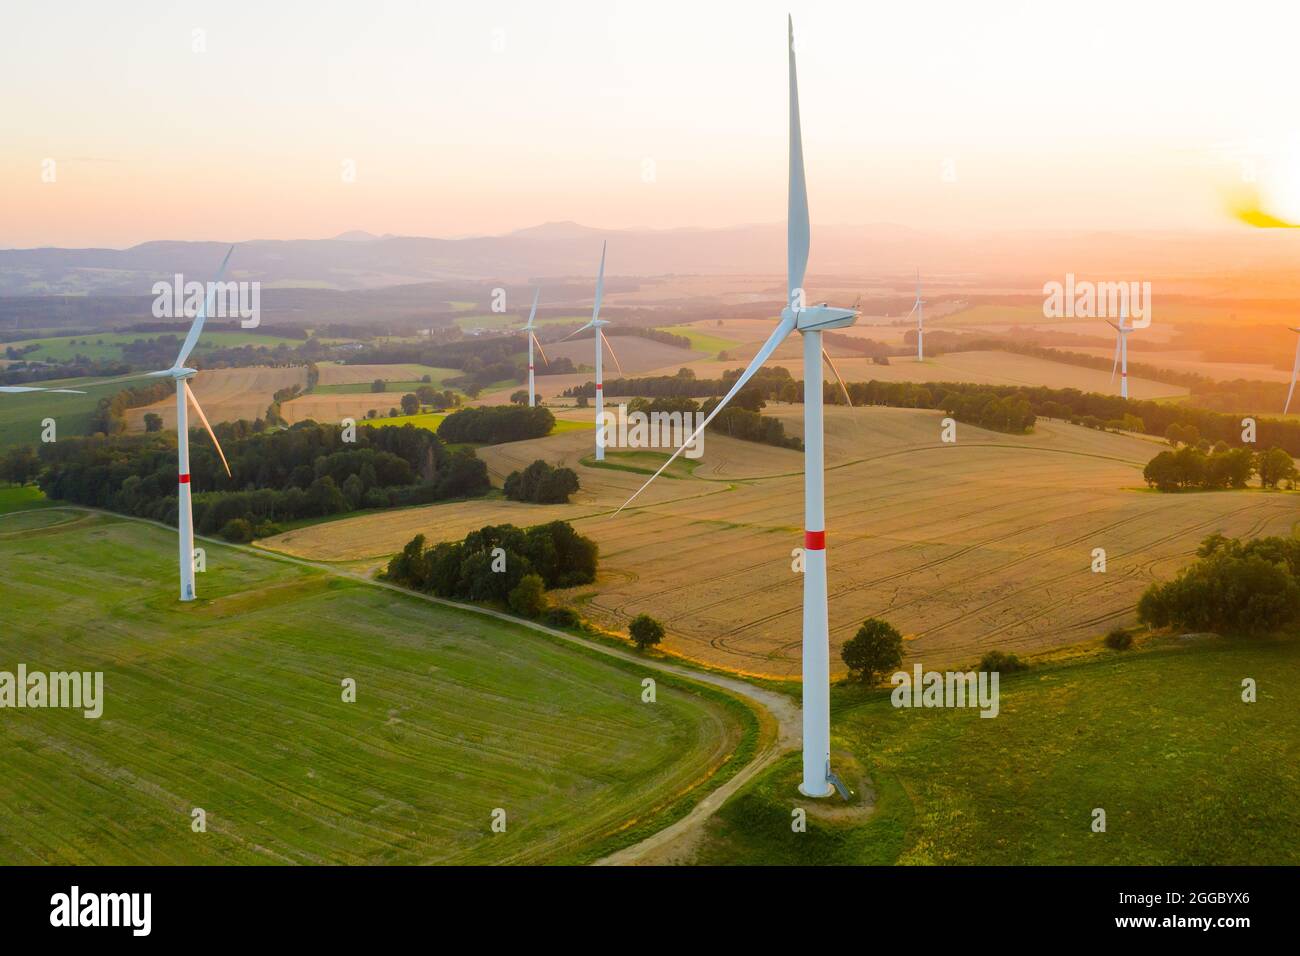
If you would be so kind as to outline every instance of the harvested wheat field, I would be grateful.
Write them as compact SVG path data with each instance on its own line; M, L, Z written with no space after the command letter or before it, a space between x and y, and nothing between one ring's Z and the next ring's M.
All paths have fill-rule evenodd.
M337 423L347 416L359 421L365 417L369 410L375 410L379 416L386 416L392 407L400 410L401 390L392 392L343 394L329 393L310 393L282 403L281 415L290 425L308 419L324 423Z
M989 649L1031 652L1093 639L1110 627L1132 621L1135 602L1149 582L1172 576L1191 556L1200 539L1217 531L1230 535L1290 534L1300 515L1297 495L1257 491L1164 495L1144 490L1140 469L1163 445L1149 438L1110 434L1046 420L1030 436L1009 436L960 424L955 446L940 442L940 414L929 410L829 407L827 411L827 499L833 656L866 616L883 616L906 634L909 660L938 665L970 662ZM415 534L457 538L472 527L504 521L525 525L563 517L600 544L602 568L598 583L560 595L597 623L620 631L642 611L665 621L667 650L733 670L788 678L799 675L802 578L791 570L791 551L802 544L802 458L797 452L710 436L694 474L662 479L617 519L610 513L647 477L643 474L579 464L590 452L591 434L576 433L482 450L495 479L539 456L576 468L584 487L572 505L543 507L496 501L439 505L322 524L263 542L308 557L381 563ZM768 406L792 434L800 431L801 406ZM1089 570L1094 547L1107 551L1107 572Z
M918 363L913 357L892 357L890 365L876 365L868 358L853 355L832 347L830 351L837 369L846 381L960 382L1007 386L1043 386L1055 388L1071 388L1105 394L1119 394L1118 378L1112 385L1110 371L1077 366L1008 352L988 351L947 353ZM1171 398L1188 395L1187 388L1130 375L1130 396L1135 399ZM692 366L698 378L717 378L726 370L742 367L751 355L747 352L737 361L696 363ZM803 377L802 356L782 347L768 364L786 367L797 380Z
M191 380L191 388L211 423L255 419L264 417L276 391L296 384L306 386L306 367L293 367L253 367L204 370ZM153 412L162 416L164 428L175 429L175 397L170 397L147 406L128 409L124 414L130 430L144 430L143 418L146 413ZM190 414L191 427L199 427L197 416Z

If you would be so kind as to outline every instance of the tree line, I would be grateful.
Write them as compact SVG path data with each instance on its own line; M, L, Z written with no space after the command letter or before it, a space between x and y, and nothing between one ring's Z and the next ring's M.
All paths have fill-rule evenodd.
M1218 446L1207 451L1195 444L1189 444L1175 450L1161 451L1144 467L1143 477L1148 486L1166 492L1194 489L1210 490L1246 487L1252 478L1258 475L1262 487L1275 488L1284 482L1294 486L1297 476L1295 463L1287 452L1277 447L1256 453L1245 447L1232 448L1221 442Z

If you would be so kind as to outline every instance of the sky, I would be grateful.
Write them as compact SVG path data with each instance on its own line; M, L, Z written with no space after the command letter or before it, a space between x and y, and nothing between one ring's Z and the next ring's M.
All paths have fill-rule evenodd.
M430 236L493 234L564 219L607 229L724 226L784 219L786 165L786 13L794 14L812 220L820 224L896 223L931 231L1229 229L1224 193L1244 184L1294 197L1300 110L1296 79L1300 5L1287 2L913 2L547 2L134 2L127 4L7 0L0 40L0 83L6 91L0 153L0 247L125 246L152 239L324 238L347 230Z

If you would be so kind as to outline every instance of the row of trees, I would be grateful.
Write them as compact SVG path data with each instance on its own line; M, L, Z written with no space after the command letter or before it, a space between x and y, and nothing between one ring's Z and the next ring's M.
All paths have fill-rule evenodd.
M543 437L549 434L555 423L554 415L544 407L531 408L509 405L465 408L453 413L441 422L438 429L438 437L451 444L468 442L494 444Z
M1253 635L1271 632L1300 622L1300 539L1272 537L1241 541L1216 534L1204 540L1197 553L1198 559L1171 581L1154 584L1143 594L1137 606L1140 621L1154 627L1172 627L1234 635Z
M460 542L442 542L426 549L424 535L417 535L390 561L383 575L386 580L442 597L511 604L511 595L529 575L537 575L545 589L570 587L595 581L599 549L594 541L577 533L568 522L556 521L523 530L512 525L487 526L471 533Z
M1284 482L1293 486L1297 478L1295 463L1283 449L1274 448L1256 453L1247 448L1229 448L1223 444L1207 453L1195 445L1185 445L1175 450L1160 452L1145 466L1143 476L1148 485L1162 491L1176 491L1196 488L1205 489L1245 488L1257 473L1263 487L1275 487Z
M195 488L214 489L193 494L194 525L202 533L224 532L230 522L242 519L261 536L277 523L331 515L361 508L385 508L484 494L490 487L485 464L469 448L450 453L433 433L411 426L356 429L355 441L346 441L341 426L304 422L282 431L248 433L224 424L217 427L234 476L228 479L205 435L191 433L191 472ZM176 449L174 435L148 434L67 439L40 447L37 472L40 487L52 497L171 523L176 521ZM13 459L28 479L33 475L29 456ZM246 532L238 524L229 533L237 538Z

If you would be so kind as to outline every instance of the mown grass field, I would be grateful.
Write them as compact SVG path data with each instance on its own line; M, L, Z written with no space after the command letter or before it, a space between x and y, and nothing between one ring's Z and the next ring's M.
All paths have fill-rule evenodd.
M0 669L104 671L105 705L99 721L70 710L5 710L0 721L0 863L397 863L580 862L629 842L682 811L688 790L724 778L743 759L753 722L739 706L711 693L660 680L657 705L640 703L642 671L508 624L437 607L411 597L210 543L198 601L184 606L175 599L175 534L134 521L49 508L0 516L0 564L5 570L4 602L0 602ZM206 810L207 833L191 832L191 809ZM345 676L357 682L356 703L340 700ZM507 832L491 832L491 813L505 808Z
M26 444L38 445L41 441L42 423L45 418L55 419L58 434L70 436L84 434L88 429L92 415L101 397L112 393L108 389L87 390L86 394L30 393L0 394L0 451L14 446ZM71 382L41 382L40 386L61 387L78 387Z
M1300 635L1285 642L1209 638L1107 656L1004 678L999 717L982 720L974 710L892 708L887 691L836 688L832 706L833 758L841 768L854 758L868 771L876 796L874 815L849 823L808 817L807 833L792 833L791 812L797 804L798 757L787 758L728 802L711 824L697 861L722 864L1262 865L1300 863L1300 711L1294 697L1300 682ZM1259 682L1257 703L1241 702L1241 681L1248 676ZM1106 833L1092 833L1093 808L1106 811Z

